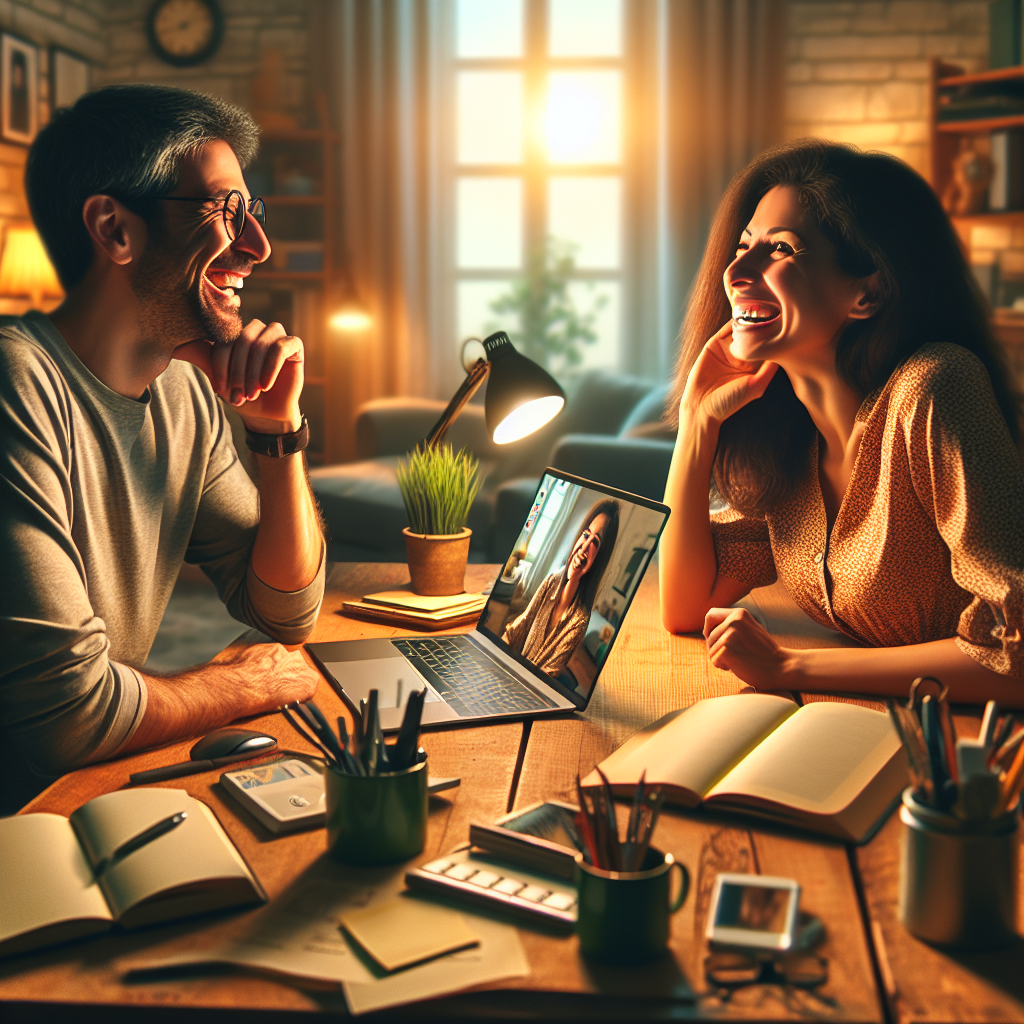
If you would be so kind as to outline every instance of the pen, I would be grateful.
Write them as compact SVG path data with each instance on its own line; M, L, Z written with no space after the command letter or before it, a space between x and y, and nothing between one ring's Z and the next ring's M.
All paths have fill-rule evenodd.
M394 763L392 768L399 770L412 766L418 741L418 736L426 693L425 689L410 692L407 701L400 732L389 756Z
M989 700L986 705L982 722L979 738L984 746L988 747L992 745L997 723L998 707L997 701Z
M923 698L921 705L921 724L926 748L932 768L932 773L936 794L936 804L941 803L942 786L946 776L944 768L943 743L937 708L937 703L930 694Z
M120 845L108 857L102 858L93 870L97 879L108 867L176 828L188 818L187 812L182 811L169 816L144 830Z

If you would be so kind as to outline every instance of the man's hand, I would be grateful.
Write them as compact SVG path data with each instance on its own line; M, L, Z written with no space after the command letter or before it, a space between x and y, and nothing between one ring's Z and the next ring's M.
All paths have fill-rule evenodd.
M147 706L143 720L130 740L119 753L125 753L203 734L242 718L276 711L282 704L307 700L313 696L322 678L306 661L300 651L290 651L275 642L245 646L229 653L220 660L167 677L144 675L147 689Z
M707 613L703 632L706 640L710 660L715 667L731 671L743 681L760 690L785 690L794 688L795 682L791 677L791 652L780 646L746 609L730 608L713 608Z
M288 335L281 324L252 320L234 341L226 343L197 340L176 348L174 357L193 363L207 375L219 397L236 407L248 427L255 432L274 433L296 431L301 423L299 400L303 384L303 344L299 338Z

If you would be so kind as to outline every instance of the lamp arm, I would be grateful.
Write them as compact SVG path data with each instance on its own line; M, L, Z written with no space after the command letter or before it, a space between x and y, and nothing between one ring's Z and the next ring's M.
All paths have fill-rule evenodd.
M486 379L490 371L491 363L482 357L470 368L465 379L438 420L428 434L423 444L424 450L435 447L441 444L449 428Z

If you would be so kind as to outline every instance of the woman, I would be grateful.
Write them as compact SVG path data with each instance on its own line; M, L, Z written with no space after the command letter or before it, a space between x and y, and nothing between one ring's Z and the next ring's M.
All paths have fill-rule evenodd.
M987 322L986 310L948 221L927 184L895 158L807 139L766 153L733 181L719 209L689 307L671 409L678 411L679 431L665 498L673 509L660 545L663 624L674 633L703 629L712 662L760 690L847 690L904 696L914 676L931 674L948 684L952 701L995 700L1024 707L1024 474L1017 451L1020 403ZM810 617L867 645L862 649L791 650L783 648L744 610L729 608L748 591L779 578ZM729 507L708 516L708 495L711 482Z
M585 516L563 569L543 581L523 613L505 628L503 638L512 649L520 653L548 675L558 677L584 637L597 591L616 540L619 520L619 504L606 498L597 502Z

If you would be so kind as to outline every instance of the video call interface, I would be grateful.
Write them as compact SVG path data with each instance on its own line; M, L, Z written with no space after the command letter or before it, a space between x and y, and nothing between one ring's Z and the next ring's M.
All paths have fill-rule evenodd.
M548 474L544 475L524 527L494 586L482 620L482 626L565 688L587 697L598 671L607 656L630 601L656 545L666 514Z

